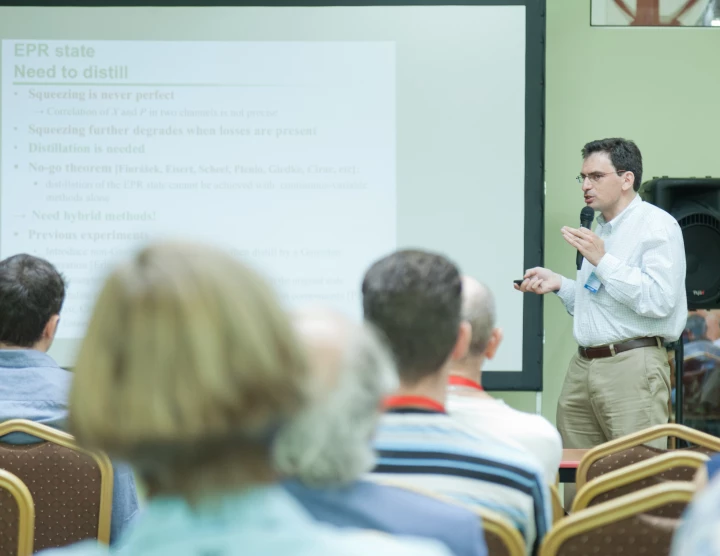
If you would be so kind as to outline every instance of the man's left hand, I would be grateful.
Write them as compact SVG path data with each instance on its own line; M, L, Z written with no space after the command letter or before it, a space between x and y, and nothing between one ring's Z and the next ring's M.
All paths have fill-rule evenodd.
M580 252L593 266L597 266L602 258L605 254L604 241L591 230L586 228L579 228L563 227L561 230L564 240Z

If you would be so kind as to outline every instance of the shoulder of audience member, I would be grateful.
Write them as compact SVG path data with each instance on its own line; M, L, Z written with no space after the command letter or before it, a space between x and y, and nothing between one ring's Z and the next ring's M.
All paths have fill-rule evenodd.
M716 474L708 483L706 488L696 495L686 511L685 516L689 521L696 520L703 521L720 519L720 474Z
M703 491L696 496L686 510L681 523L672 540L671 552L672 556L683 556L688 555L699 556L720 553L713 548L720 549L720 530L717 526L717 522L720 518L720 476L716 476Z
M542 476L544 472L538 459L517 441L510 438L505 438L497 432L490 432L484 433L464 423L455 422L456 429L462 430L470 437L478 438L477 448L469 442L464 442L464 447L467 455L472 456L497 458L522 468L536 472Z
M422 512L434 518L440 516L444 517L446 521L451 521L456 522L454 526L461 526L465 525L476 529L479 521L478 515L468 508L452 501L446 501L421 492L415 492L409 489L405 489L390 485L385 485L378 483L372 484L373 488L384 490L407 507L421 510ZM456 533L448 531L448 535Z
M345 536L348 547L355 547L352 551L347 552L347 556L363 556L370 554L377 556L452 556L448 549L438 541L427 539L421 539L413 537L394 536L381 532L369 531L359 531ZM334 552L340 556L346 554L345 552Z
M516 427L522 432L522 438L532 437L533 444L536 448L540 445L547 449L550 454L554 454L559 464L562 454L562 440L558 430L548 419L541 415L521 411L511 408L521 423L516 423Z
M533 421L535 427L532 433L537 434L537 438L546 441L560 451L562 450L562 440L559 432L555 426L547 419L541 415L533 414L527 414Z
M50 549L37 553L36 556L109 556L109 553L106 547L100 545L95 541L84 541L68 547L54 549Z
M343 542L337 542L338 538L334 533L332 539L325 548L331 549L333 554L339 556L363 556L370 554L377 556L453 556L441 543L434 541L409 537L396 537L383 533L372 531L358 531L353 533L344 533L341 537ZM70 547L43 551L37 556L109 556L109 552L105 549L99 548L97 544L93 543L83 543ZM238 554L243 553L240 546Z

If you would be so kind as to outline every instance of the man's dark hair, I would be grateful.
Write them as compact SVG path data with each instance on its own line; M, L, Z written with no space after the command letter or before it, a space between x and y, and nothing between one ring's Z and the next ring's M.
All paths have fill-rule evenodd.
M458 330L461 320L461 278L457 267L445 257L433 253L417 250L402 250L385 257L374 263L365 275L362 286L364 315L367 320L383 331L393 351L402 381L412 385L425 377L436 373L448 358L457 340Z
M631 171L634 175L634 182L633 187L634 191L638 191L642 182L642 156L640 151L636 144L632 141L621 138L609 138L590 142L585 145L582 150L583 159L587 159L591 155L598 152L602 152L607 153L616 171Z
M65 283L60 273L46 260L25 254L19 254L0 261L0 343L20 347L31 347L41 339L44 328L52 316L60 313L65 295Z

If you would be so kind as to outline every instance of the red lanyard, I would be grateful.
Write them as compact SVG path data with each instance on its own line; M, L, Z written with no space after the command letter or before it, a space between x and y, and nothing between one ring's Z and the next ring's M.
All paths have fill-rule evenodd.
M475 389L479 391L483 391L483 387L477 382L467 378L460 376L454 375L450 375L449 380L449 384L457 386L463 386Z
M389 396L384 401L384 407L386 410L390 409L405 408L414 408L430 410L445 413L445 407L435 400L424 396Z

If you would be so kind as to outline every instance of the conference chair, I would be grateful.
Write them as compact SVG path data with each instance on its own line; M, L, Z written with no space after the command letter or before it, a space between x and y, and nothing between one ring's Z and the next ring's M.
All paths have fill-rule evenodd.
M605 443L595 447L588 451L580 462L577 471L576 482L578 490L588 481L607 473L641 461L656 457L669 451L650 447L643 444L653 440L666 437L675 437L694 445L682 450L710 455L720 451L720 439L682 425L669 423L648 428ZM682 476L683 480L692 480L690 476Z
M524 556L526 552L524 541L520 533L507 519L495 512L483 508L471 507L470 510L475 512L482 520L485 539L488 550L488 556Z
M7 556L30 556L33 552L33 540L35 515L32 497L27 487L18 477L7 471L0 469L0 554Z
M113 470L107 455L89 452L77 447L71 435L34 422L17 419L0 423L0 437L13 433L23 433L38 438L39 442L33 444L15 445L0 442L0 468L11 472L22 480L30 491L35 508L34 549L38 551L49 548L65 546L86 539L96 539L107 544L109 540L113 484Z
M557 523L560 520L565 516L565 513L562 500L557 486L554 484L550 484L549 489L551 498L552 510L553 524Z
M544 539L539 552L539 556L572 556L594 554L645 554L655 556L665 556L669 554L672 536L680 522L679 519L649 515L661 508L672 504L689 503L695 491L693 484L683 482L668 482L626 495L571 514L555 526Z
M602 475L589 481L577 492L571 511L575 512L600 503L668 481L691 481L699 468L703 466L709 458L705 454L683 450L668 452L649 459L641 461ZM679 518L685 508L685 504L677 504L659 509L657 515L665 517Z
M488 509L468 506L446 496L391 480L381 479L379 483L410 491L415 493L442 501L446 503L462 507L476 514L482 521L482 526L489 556L525 556L526 552L523 538L519 531L513 526L511 522L499 514Z

